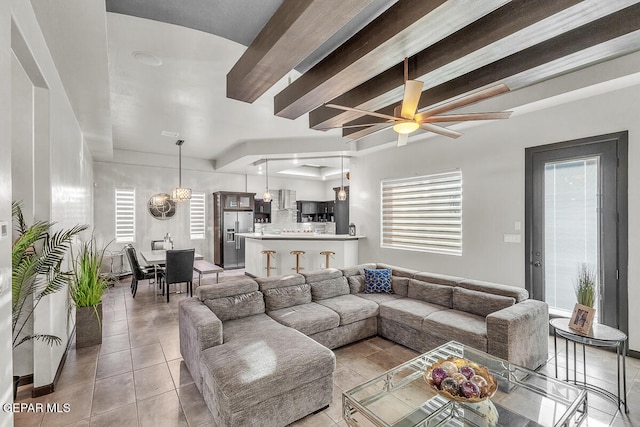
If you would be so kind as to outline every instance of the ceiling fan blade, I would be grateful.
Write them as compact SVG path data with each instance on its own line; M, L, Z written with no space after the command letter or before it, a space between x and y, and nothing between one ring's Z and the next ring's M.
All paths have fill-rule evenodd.
M408 141L408 134L398 134L397 143L397 147L400 147L406 145Z
M420 126L421 129L434 133L449 137L455 139L463 135L456 131L450 129L435 125L426 123L422 123Z
M491 97L510 91L510 89L505 84L500 84L471 94L433 108L429 109L415 115L416 120L421 121L428 117L478 102Z
M340 109L346 111L351 111L360 113L364 115L367 115L375 117L384 118L384 119L397 121L398 120L404 120L403 118L399 117L390 116L385 114L378 113L355 108L343 106L335 104L326 104L324 105L331 108Z
M453 122L467 121L478 120L485 120L508 119L512 113L510 110L505 112L497 112L475 113L459 114L443 115L431 116L424 119L423 123Z
M423 82L415 80L406 80L404 87L404 94L402 102L401 113L401 117L411 120L414 116L417 108L424 84Z

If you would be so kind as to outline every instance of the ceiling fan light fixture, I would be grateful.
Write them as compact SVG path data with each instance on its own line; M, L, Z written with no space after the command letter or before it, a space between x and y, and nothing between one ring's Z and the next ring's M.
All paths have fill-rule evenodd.
M420 125L417 123L413 121L403 121L397 123L393 125L393 130L398 133L401 134L409 134L419 129Z

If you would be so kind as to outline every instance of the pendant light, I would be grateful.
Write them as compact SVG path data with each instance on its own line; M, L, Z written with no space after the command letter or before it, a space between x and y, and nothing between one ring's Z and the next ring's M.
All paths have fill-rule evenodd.
M266 187L265 191L263 195L263 201L266 202L271 202L272 199L269 191L268 180L268 159L265 159L265 173Z
M179 148L179 183L178 187L174 189L171 196L172 200L178 202L182 202L187 201L191 199L192 190L190 188L186 188L182 187L181 182L181 151L184 140L179 140L175 143Z
M344 201L347 199L347 195L345 190L344 187L344 160L342 155L341 157L341 187L337 195L337 199L340 201Z

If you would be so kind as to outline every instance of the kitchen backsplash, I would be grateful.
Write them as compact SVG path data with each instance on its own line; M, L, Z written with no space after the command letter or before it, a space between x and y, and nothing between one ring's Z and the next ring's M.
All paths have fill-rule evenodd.
M335 223L328 222L318 223L298 223L296 209L277 210L273 208L279 206L279 201L280 191L272 190L271 215L271 223L255 223L255 232L276 233L285 230L289 231L298 230L302 231L311 229L318 233L335 234ZM291 203L295 207L296 198L295 191L290 191Z

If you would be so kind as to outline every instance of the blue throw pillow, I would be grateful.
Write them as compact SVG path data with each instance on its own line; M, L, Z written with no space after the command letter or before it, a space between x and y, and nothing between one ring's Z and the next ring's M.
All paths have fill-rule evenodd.
M364 269L365 277L365 293L393 293L391 285L391 269Z

